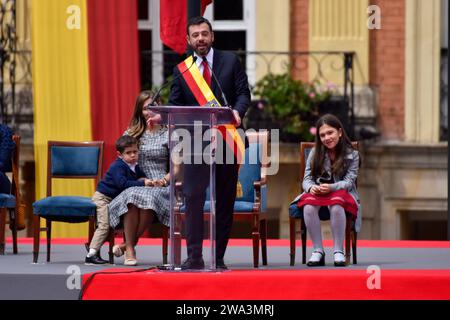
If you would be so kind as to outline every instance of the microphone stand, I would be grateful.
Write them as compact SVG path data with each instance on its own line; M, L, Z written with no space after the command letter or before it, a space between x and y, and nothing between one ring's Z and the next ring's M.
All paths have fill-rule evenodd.
M234 113L234 111L229 104L225 94L214 72L206 58L207 57L203 57L203 61L206 61L208 67L212 74L213 78L217 84L221 94L223 100L225 104L224 108L225 107L226 107L232 110L235 118L236 123L240 123L239 122Z
M207 61L206 62L213 77L213 78L217 84L219 89L221 93L221 95L226 107L231 108L226 97L222 88L219 81L218 80L214 72L206 58L205 56L203 59L203 61Z

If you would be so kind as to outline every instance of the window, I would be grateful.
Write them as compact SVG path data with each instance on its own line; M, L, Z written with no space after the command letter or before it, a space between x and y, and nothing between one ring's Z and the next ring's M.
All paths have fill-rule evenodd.
M215 21L222 20L244 20L244 11L243 0L215 0L213 3L213 15Z
M215 33L215 47L223 50L246 51L254 51L255 47L255 0L214 0L212 4L208 5L204 15L212 23ZM159 21L159 0L138 0L138 15L139 19L138 24L140 49L141 53L141 82L142 88L150 88L154 85L161 85L166 78L172 74L172 69L179 59L178 55L174 54L162 53L169 49L162 44L159 34L160 30ZM249 82L253 84L255 77L255 71L248 67L254 65L253 56L245 57L245 55L242 60L248 71Z
M162 73L163 67L162 44L159 35L159 0L138 0L138 22L139 42L141 58L141 89L149 89L154 85L160 85L163 81Z
M222 50L245 51L255 51L255 46L256 4L256 0L214 0L212 4L207 7L204 16L212 23L215 34L215 47ZM250 83L254 83L256 76L254 65L255 65L255 55L241 56L243 64L247 71L248 78Z

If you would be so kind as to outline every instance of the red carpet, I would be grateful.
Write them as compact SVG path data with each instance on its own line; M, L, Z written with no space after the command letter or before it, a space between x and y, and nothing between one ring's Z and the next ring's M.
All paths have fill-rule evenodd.
M450 248L450 241L423 241L401 240L358 240L358 247L365 248ZM88 240L85 238L56 238L52 240L52 244L61 245L83 245ZM266 244L270 247L289 247L289 239L268 239ZM252 239L230 239L229 246L252 246ZM162 245L162 239L158 238L141 238L139 241L139 245ZM33 238L18 238L18 244L33 244ZM324 240L323 242L325 247L332 247L332 240ZM46 243L45 237L41 237L40 241L41 245ZM6 238L6 243L11 244L12 242L12 237ZM298 248L301 244L300 239L295 242ZM312 243L309 239L306 246L311 247ZM209 242L205 239L205 246ZM185 241L183 240L182 244L185 245ZM118 238L116 242L120 241Z
M150 271L130 273L130 269L114 269L106 272L124 271L120 274L97 274L84 290L83 299L88 300L104 299L137 300L290 300L357 300L361 299L368 300L433 300L437 299L450 300L450 270L382 270L380 289L368 289L367 283L370 276L365 270L351 270L347 269L325 270L236 270L219 273L199 273ZM84 274L83 279L83 284L89 276Z
M433 300L437 299L450 300L450 269L443 265L437 269L382 269L378 287L373 279L374 275L364 269L341 268L337 269L291 269L287 266L285 270L235 270L219 273L205 272L199 273L147 271L130 273L129 269L108 270L107 272L120 271L116 274L97 274L85 288L83 299L182 300L319 300ZM450 248L450 241L377 241L359 240L358 248L431 248ZM251 239L232 239L229 246L251 246ZM268 240L268 247L288 247L289 240ZM160 243L158 239L142 239L141 245ZM332 245L332 241L323 241L327 248ZM88 279L89 275L83 275L83 282ZM378 288L368 289L374 286Z
M246 270L238 269L220 273L206 272L189 273L148 270L130 269L110 269L97 273L84 289L83 299L158 300L318 300L338 300L450 300L450 267L447 259L440 259L440 265L433 269L422 268L414 269L407 265L405 269L390 269L386 259L381 271L380 288L368 289L373 282L373 273L367 273L365 268L330 268L325 269L295 268L287 266L287 256L285 269ZM384 240L378 241L358 240L358 248L394 248L423 248L431 250L450 249L450 241L404 241ZM82 246L87 239L52 239L52 244ZM249 255L251 251L251 239L230 239L229 247L249 247ZM268 248L285 247L287 255L289 242L286 238L279 240L268 240ZM161 246L161 238L142 238L139 242L139 246ZM19 245L32 245L32 238L19 238ZM323 244L328 247L332 246L332 241L326 239ZM89 278L91 274L84 274L83 283ZM297 249L297 267L300 254ZM11 238L7 238L7 243L11 244ZM269 269L272 261L269 256ZM364 265L364 259L358 261ZM297 248L301 245L298 240ZM43 238L41 244L46 243Z

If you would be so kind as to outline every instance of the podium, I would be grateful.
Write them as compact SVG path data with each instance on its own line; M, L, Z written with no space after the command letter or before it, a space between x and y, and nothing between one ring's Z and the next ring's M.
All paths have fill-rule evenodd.
M216 186L215 176L218 139L218 133L215 129L218 125L235 124L235 119L231 108L226 107L196 106L152 106L150 110L161 116L160 124L167 124L169 131L170 169L170 229L169 264L163 269L170 270L181 270L181 254L182 232L181 223L188 219L181 219L185 206L179 199L183 196L182 191L186 184L195 184L197 181L183 181L184 166L189 165L207 165L209 169L209 186L207 190L210 204L209 215L204 215L203 219L208 221L208 225L203 232L206 236L203 240L202 253L205 264L204 271L216 271Z

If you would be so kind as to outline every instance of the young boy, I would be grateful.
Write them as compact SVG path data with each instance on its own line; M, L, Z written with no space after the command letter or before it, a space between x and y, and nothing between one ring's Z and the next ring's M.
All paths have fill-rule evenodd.
M109 227L108 204L118 195L124 190L130 187L137 186L150 186L154 183L149 179L145 178L145 173L138 167L138 141L133 137L125 135L119 138L116 142L116 149L118 157L111 165L102 180L98 183L96 191L93 196L92 201L97 205L97 229L96 229L89 247L89 251L85 259L85 264L104 264L109 262L100 258L100 248L107 239L109 232Z

